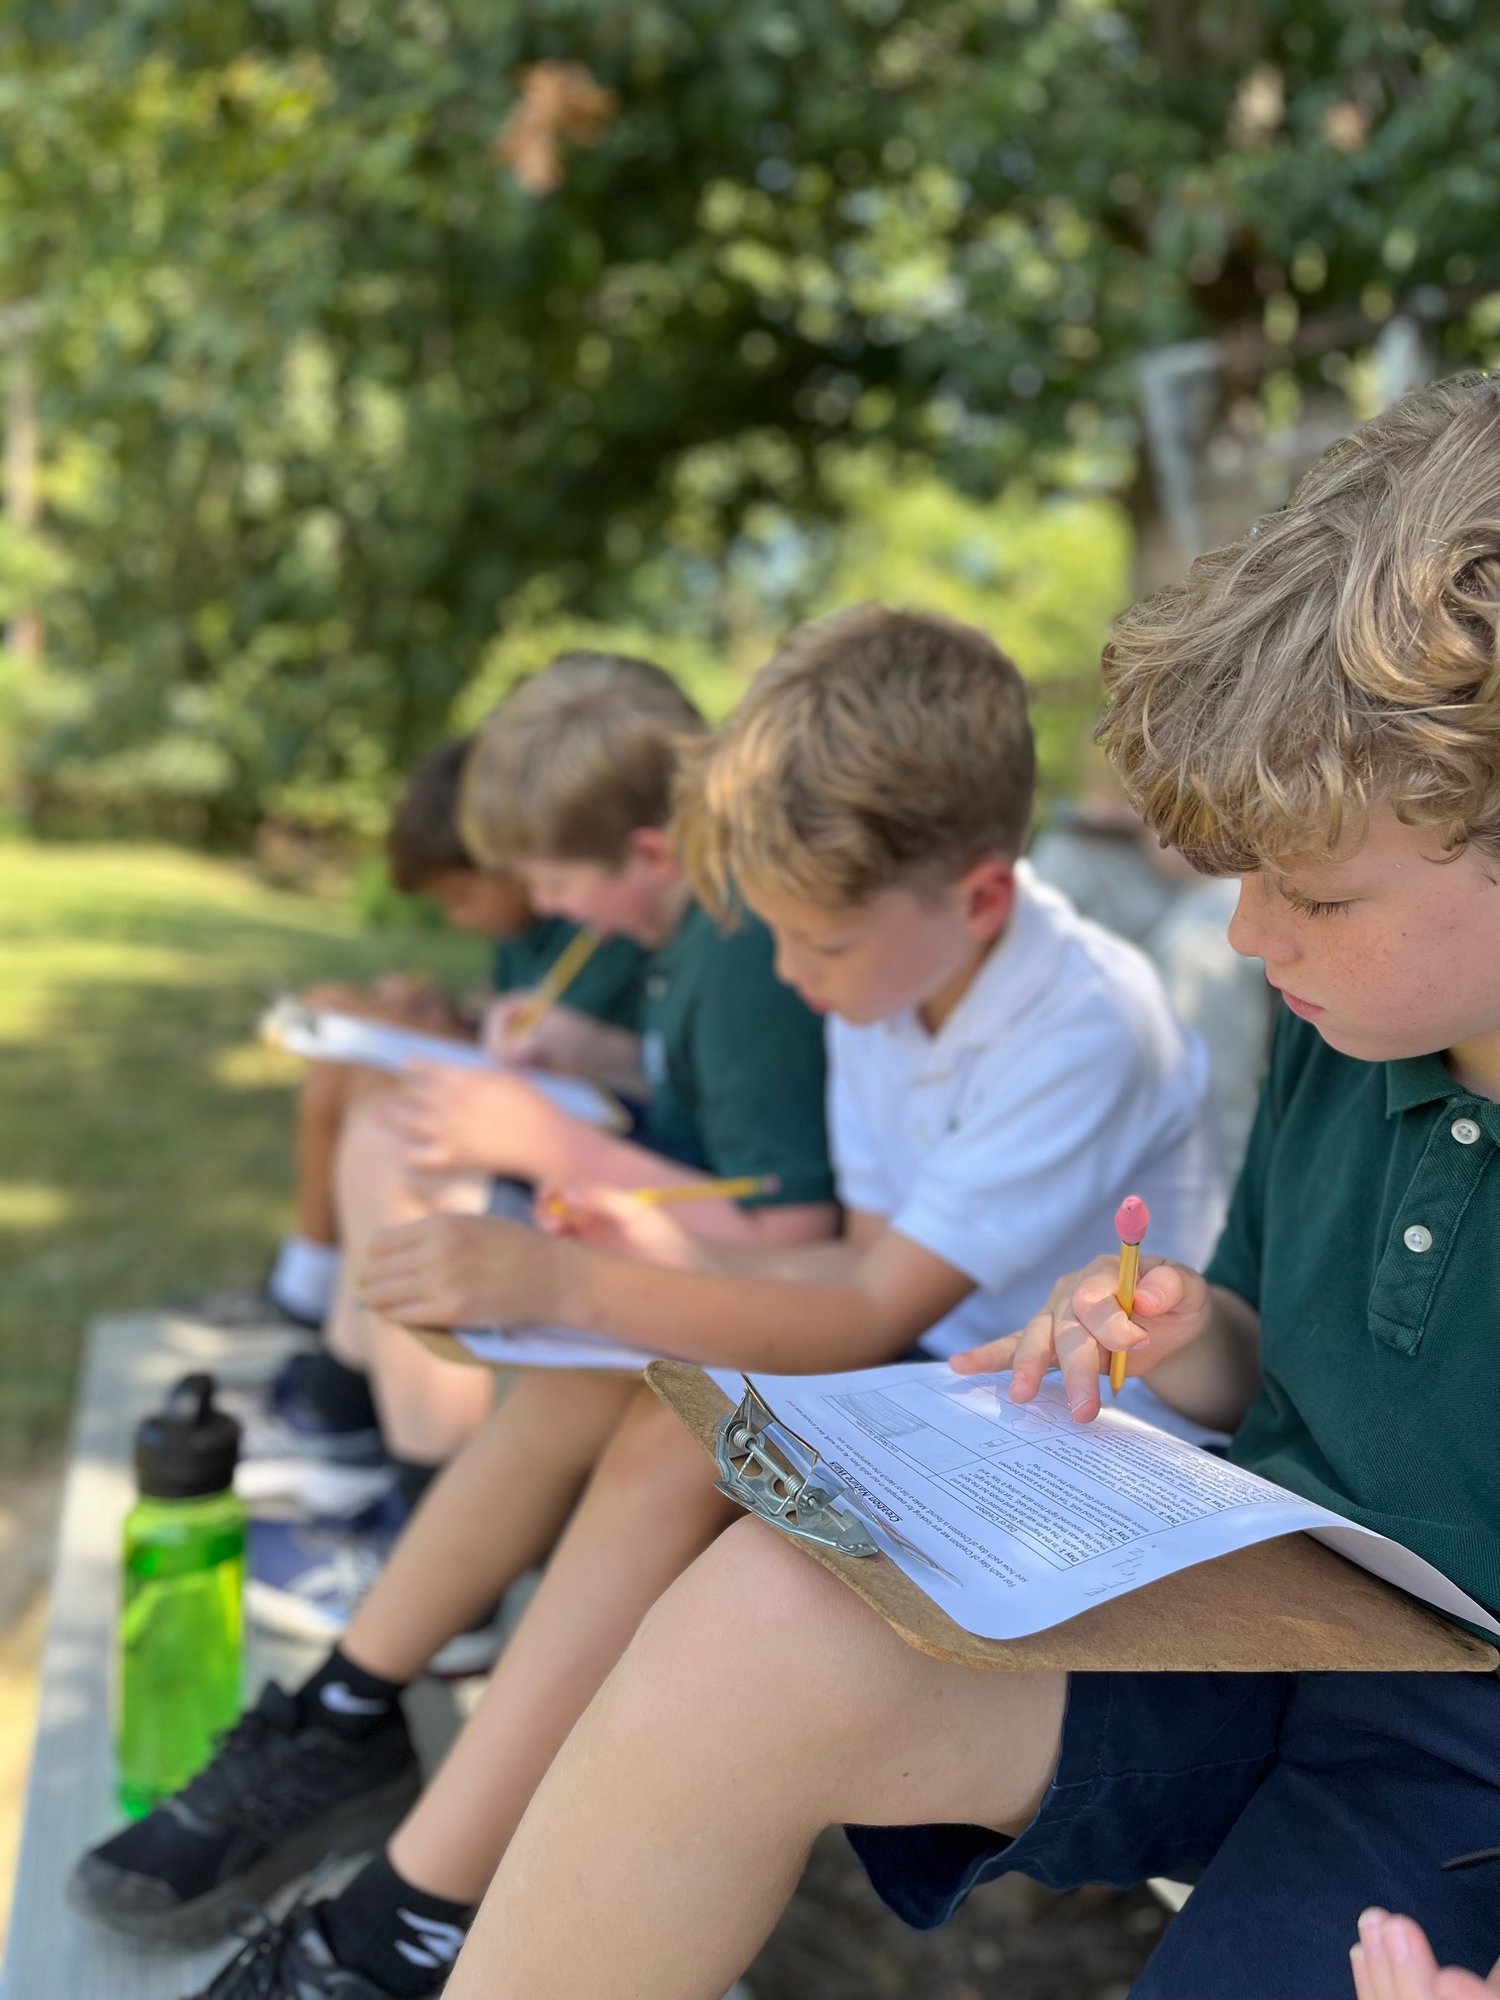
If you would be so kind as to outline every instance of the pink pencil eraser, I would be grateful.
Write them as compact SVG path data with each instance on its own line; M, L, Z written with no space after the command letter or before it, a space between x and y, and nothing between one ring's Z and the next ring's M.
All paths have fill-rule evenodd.
M1124 1244L1139 1245L1143 1240L1149 1227L1150 1217L1147 1205L1139 1196L1131 1195L1124 1200L1117 1211L1115 1218L1116 1233Z

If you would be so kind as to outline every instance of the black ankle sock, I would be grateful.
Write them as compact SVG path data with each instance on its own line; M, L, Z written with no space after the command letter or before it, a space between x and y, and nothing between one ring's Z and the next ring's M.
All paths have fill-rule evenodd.
M423 2000L438 1993L448 1977L473 1916L472 1907L423 1892L402 1879L383 1852L366 1865L338 1895L319 1906L318 1916L339 1967L362 1974L398 2000Z
M311 1406L330 1429L343 1432L378 1428L378 1418L367 1375L346 1365L320 1346L314 1353L302 1358L297 1377L296 1389L298 1397Z
M317 1671L298 1690L296 1698L304 1724L314 1723L353 1737L366 1736L385 1721L396 1706L404 1683L388 1680L362 1668L348 1658L340 1648L335 1648Z
M424 1464L398 1458L394 1460L396 1490L409 1512L413 1512L442 1468L440 1464Z

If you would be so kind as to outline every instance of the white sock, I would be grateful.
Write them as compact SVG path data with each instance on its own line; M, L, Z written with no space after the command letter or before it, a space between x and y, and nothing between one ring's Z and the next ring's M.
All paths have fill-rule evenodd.
M265 1289L272 1300L294 1315L311 1320L321 1320L332 1306L342 1255L337 1247L314 1242L294 1235L283 1239Z

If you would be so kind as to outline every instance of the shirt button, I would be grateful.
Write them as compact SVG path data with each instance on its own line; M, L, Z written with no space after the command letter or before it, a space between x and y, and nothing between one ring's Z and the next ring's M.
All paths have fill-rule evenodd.
M1478 1141L1481 1135L1481 1129L1478 1123L1468 1118L1458 1118L1450 1128L1452 1138L1463 1146L1472 1145Z
M1431 1248L1433 1240L1431 1231L1423 1225L1417 1224L1407 1228L1403 1236L1404 1245L1413 1253L1422 1253Z

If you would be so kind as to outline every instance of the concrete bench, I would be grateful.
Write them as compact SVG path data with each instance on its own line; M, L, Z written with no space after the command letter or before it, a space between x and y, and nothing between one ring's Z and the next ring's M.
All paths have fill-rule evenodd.
M196 1954L152 1948L109 1934L77 1918L64 1903L64 1884L78 1855L121 1822L115 1799L110 1704L121 1524L134 1496L131 1447L135 1425L185 1371L206 1368L228 1385L263 1381L287 1350L279 1335L250 1331L232 1337L186 1320L144 1316L103 1320L91 1331L80 1381L54 1568L51 1610L42 1659L40 1706L0 2000L182 2000L228 1955L224 1944ZM408 1711L427 1769L449 1741L459 1718L452 1689L422 1681L408 1699ZM251 1634L247 1697L272 1675L293 1686L317 1663L317 1651Z

